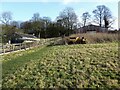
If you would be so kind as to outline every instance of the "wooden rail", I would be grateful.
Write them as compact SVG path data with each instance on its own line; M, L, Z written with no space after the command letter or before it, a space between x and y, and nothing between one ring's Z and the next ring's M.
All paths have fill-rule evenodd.
M11 52L19 50L24 50L32 48L37 46L44 45L50 45L52 43L56 43L54 42L58 40L62 38L52 38L50 39L42 39L39 41L30 42L22 43L12 44L0 45L0 55L8 52Z
M2 46L2 52L0 53L5 53L19 50L25 49L26 50L28 48L30 48L38 46L40 44L37 42L28 42L26 43L11 44L7 44Z

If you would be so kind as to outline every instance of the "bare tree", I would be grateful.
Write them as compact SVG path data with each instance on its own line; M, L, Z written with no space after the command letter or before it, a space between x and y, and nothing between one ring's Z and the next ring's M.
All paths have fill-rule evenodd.
M32 18L31 20L31 24L32 30L36 33L34 34L40 38L41 31L42 25L42 20L39 14L40 13L34 13Z
M77 22L77 16L73 8L69 7L65 8L62 12L61 11L59 16L58 19L63 21L61 21L62 23L62 25L68 29L68 36L70 34L70 30L74 30L73 29Z
M42 19L44 23L44 29L48 28L47 27L51 22L51 18L49 17L43 17Z
M15 21L11 21L10 24L12 26L19 28L19 22Z
M0 17L0 20L3 24L8 25L9 25L11 20L12 20L12 13L10 12L3 12Z
M47 28L50 24L51 22L51 18L49 17L44 17L42 18L43 24L43 29L45 33L45 39L46 37L46 32Z
M104 10L104 6L102 5L100 5L96 7L98 8L93 11L95 17L95 21L99 24L100 28L102 26L103 14Z
M40 19L40 14L38 13L34 13L32 19L30 20L35 21L39 21Z
M106 7L105 7L103 20L104 22L104 27L107 28L111 27L115 20L115 18L114 20L110 10Z
M86 20L89 20L91 16L89 13L90 12L86 12L82 14L83 26L86 26L86 24L88 21Z
M98 8L93 11L95 19L95 22L97 22L101 28L103 26L107 28L109 26L110 28L111 24L109 24L113 22L112 17L111 10L110 12L109 8L104 5L100 5L96 7ZM103 23L104 23L104 24L103 25Z

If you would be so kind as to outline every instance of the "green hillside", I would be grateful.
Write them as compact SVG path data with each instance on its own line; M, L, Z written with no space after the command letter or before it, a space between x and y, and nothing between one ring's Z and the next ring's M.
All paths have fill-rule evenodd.
M48 88L46 87L55 88L59 87L66 88L70 87L73 88L89 88L87 87L93 88L97 87L110 88L116 88L120 87L120 75L118 51L118 44L116 43L105 43L100 44L88 44L82 45L84 44L78 45L79 44L73 45L68 45L52 46L44 47L46 46L41 46L38 48L30 49L32 50L23 51L15 53L8 54L3 56L2 64L3 70L3 84L2 82L3 88L9 87L7 88L32 88L30 87L37 88Z

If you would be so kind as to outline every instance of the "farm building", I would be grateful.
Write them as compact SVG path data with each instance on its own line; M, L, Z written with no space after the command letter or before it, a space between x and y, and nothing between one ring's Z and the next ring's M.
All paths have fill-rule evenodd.
M39 39L33 35L25 34L18 33L14 33L12 38L11 39L11 43L21 43L27 41L39 41Z
M77 32L78 33L96 33L100 32L103 33L108 32L108 28L107 30L106 28L95 25L89 24L91 25L85 26L84 26L78 29Z

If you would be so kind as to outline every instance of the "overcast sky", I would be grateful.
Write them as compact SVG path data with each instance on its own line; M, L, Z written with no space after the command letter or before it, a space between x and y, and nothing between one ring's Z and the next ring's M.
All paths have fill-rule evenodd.
M40 17L48 16L49 17L54 21L57 16L58 16L61 11L67 7L72 7L76 13L80 21L81 21L81 17L82 13L86 12L87 10L92 16L93 18L93 14L92 11L97 8L95 7L98 5L105 5L111 10L112 14L116 20L113 26L114 28L118 28L118 1L120 0L100 0L95 2L95 0L1 0L0 7L0 12L8 11L12 12L13 20L20 21L26 21L32 18L33 14L35 13L39 13L40 15Z

